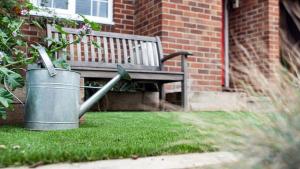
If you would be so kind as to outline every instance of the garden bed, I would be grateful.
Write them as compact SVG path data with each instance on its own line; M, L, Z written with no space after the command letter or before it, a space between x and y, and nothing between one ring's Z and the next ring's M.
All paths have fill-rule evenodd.
M44 164L62 162L72 162L87 161L120 158L133 158L165 154L176 154L194 152L206 152L218 150L213 142L212 135L208 132L198 132L194 126L180 122L177 118L178 113L121 112L117 113L113 112L107 113L89 113L85 116L86 120L78 129L62 131L39 132L26 130L20 126L0 126L0 167L15 165L32 165L38 163ZM224 120L225 113L219 112L211 112L207 113L198 113L207 120Z

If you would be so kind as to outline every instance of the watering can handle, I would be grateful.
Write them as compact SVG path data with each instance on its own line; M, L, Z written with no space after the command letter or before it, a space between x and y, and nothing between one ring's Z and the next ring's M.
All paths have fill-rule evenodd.
M45 48L41 46L39 46L38 49L38 51L41 57L42 61L44 65L47 69L49 73L49 74L51 77L56 75L56 71L52 63L52 62L49 57L46 51L45 52Z

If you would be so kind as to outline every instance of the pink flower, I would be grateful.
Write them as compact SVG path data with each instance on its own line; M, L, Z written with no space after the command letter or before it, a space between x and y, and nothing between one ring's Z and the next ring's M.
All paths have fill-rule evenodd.
M92 30L91 29L90 25L86 24L81 27L81 32L88 33Z
M17 36L17 32L15 31L13 32L12 33L13 37L16 37Z
M25 9L21 10L20 14L23 15L28 15L29 13L29 11Z

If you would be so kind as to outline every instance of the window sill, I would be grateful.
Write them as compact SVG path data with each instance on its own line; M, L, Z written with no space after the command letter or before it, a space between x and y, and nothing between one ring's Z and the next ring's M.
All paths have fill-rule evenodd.
M36 16L49 17L56 17L65 19L69 19L77 21L83 21L83 19L80 15L74 14L76 15L64 14L58 14L46 12L36 11L30 11L30 15ZM88 19L94 22L101 24L110 25L112 25L116 24L111 20L113 19L103 18L99 18L91 16L84 16Z

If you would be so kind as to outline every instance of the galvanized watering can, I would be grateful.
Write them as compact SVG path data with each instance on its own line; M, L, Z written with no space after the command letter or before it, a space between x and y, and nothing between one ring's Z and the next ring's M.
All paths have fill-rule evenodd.
M76 72L62 69L55 69L43 47L39 47L39 52L42 59L43 63L46 68L29 68L26 75L26 91L25 118L25 127L30 130L61 130L77 128L79 127L79 118L82 116L100 99L119 81L122 79L130 79L129 75L122 67L118 65L118 74L98 91L81 105L80 104L80 74Z

